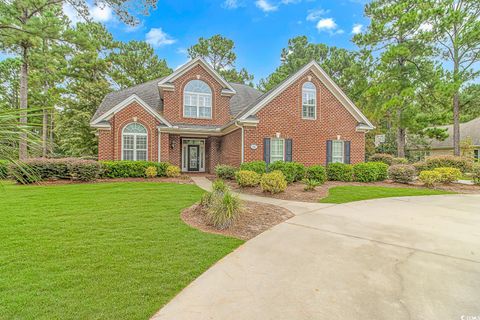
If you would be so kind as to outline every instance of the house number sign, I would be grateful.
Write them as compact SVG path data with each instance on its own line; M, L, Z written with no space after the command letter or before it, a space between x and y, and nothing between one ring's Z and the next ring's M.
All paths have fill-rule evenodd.
M255 144L251 144L250 148L253 150L256 150L257 149L257 145Z

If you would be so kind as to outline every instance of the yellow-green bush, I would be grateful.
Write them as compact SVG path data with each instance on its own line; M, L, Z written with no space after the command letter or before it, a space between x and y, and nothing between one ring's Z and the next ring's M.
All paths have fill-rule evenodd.
M153 166L150 166L145 169L145 176L148 178L153 178L157 176L157 168Z
M166 176L169 177L179 177L181 172L180 168L178 166L170 165L169 165L166 170Z
M460 179L462 175L460 169L449 167L439 167L441 168L436 168L432 171L438 172L440 175L440 182L445 183L451 183Z
M261 178L260 182L261 188L263 192L269 192L272 194L280 193L285 191L287 187L287 182L284 175L281 171L277 170L276 170L269 173L264 174Z
M240 170L235 173L236 182L237 182L239 186L244 187L252 187L257 186L260 182L261 175L257 173L258 172L247 170Z
M427 187L432 187L437 183L441 181L441 175L439 172L432 170L424 170L426 171L421 171L419 175L419 180L423 182Z
M472 174L473 182L478 185L480 185L480 163L475 163L473 166L472 170Z

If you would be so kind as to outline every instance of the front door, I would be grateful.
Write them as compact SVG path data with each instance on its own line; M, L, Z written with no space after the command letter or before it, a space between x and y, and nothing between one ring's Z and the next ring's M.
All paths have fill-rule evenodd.
M199 145L188 145L188 161L187 165L188 171L199 171Z

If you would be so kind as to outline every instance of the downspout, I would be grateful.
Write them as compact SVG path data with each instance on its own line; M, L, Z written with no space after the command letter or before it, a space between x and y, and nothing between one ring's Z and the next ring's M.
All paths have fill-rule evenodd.
M158 136L158 156L157 161L160 162L161 162L161 135L160 128L157 128Z
M237 127L241 128L241 163L245 162L244 161L244 127L239 125L238 126L238 121L235 121L234 123Z

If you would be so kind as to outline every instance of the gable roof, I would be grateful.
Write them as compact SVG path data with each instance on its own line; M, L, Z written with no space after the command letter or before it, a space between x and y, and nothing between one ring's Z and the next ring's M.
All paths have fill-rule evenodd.
M237 119L244 120L254 115L305 73L309 70L313 71L330 91L351 114L359 123L363 125L363 130L370 130L375 128L371 122L366 117L326 73L315 60L313 60L298 71L292 75L288 77L282 82L264 94L260 96L237 115Z
M467 122L460 124L460 135L461 139L469 137L472 139L472 143L476 146L480 146L480 117ZM448 136L445 140L441 141L432 138L430 147L433 149L439 149L446 148L444 149L453 148L453 125L448 125L444 126L439 126L436 128L447 129Z

